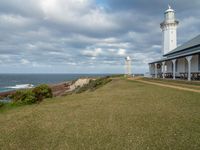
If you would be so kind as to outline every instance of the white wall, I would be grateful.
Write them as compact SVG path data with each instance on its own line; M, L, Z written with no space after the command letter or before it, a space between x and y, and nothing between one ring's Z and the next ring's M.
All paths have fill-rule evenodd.
M182 72L186 72L186 67L187 67L186 63L188 63L185 61L188 61L184 58L180 58L182 59L178 59L177 62L177 71L178 73Z
M198 72L198 55L194 55L191 61L191 72Z
M172 61L167 61L166 64L167 68L166 72L168 73L169 72L173 72L172 67Z
M178 27L174 26L169 26L168 28L167 26L165 30L164 28L163 35L163 54L166 54L171 51L177 47L177 31L176 31L177 29L176 28Z
M181 58L179 59L178 60L177 67L178 67L177 71L178 73L183 72L188 72L188 63L186 59L187 58ZM194 55L191 61L191 72L198 72L198 55Z

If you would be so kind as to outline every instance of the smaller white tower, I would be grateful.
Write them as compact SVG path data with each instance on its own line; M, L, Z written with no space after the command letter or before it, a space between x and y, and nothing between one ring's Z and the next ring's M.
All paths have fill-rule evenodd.
M131 75L132 73L132 61L130 57L129 56L125 58L125 74L127 75Z
M163 55L164 55L177 47L177 27L179 23L176 19L175 16L175 12L169 5L168 8L165 12L165 19L160 25L161 28L163 33L163 41L162 45L163 47L162 52L163 50Z

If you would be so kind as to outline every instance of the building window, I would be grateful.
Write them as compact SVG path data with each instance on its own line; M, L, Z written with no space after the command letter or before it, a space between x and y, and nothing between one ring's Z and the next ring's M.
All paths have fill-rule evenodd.
M176 68L175 67L177 73L178 69L178 59L175 64Z

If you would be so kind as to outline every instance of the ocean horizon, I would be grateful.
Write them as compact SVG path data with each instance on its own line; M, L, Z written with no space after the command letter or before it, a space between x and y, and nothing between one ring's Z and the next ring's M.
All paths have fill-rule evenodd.
M82 77L94 77L101 76L99 77L110 75L108 74L51 74L47 73L43 74L15 74L3 73L1 74L0 75L0 92L4 92L11 91L19 89L27 88L36 86L42 84L53 84L75 80Z

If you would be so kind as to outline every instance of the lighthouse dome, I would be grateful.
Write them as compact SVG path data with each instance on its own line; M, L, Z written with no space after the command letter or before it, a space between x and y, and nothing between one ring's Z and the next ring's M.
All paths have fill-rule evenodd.
M132 60L131 59L130 56L127 56L125 59L128 61Z
M170 12L174 12L174 10L170 7L172 6L168 5L168 9L164 12L166 13Z

